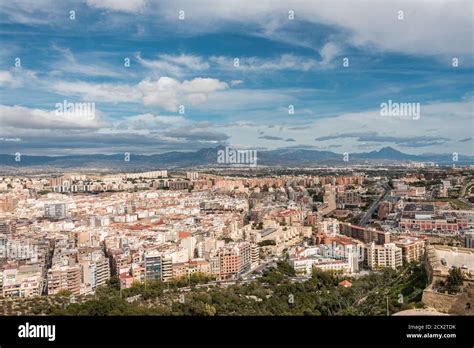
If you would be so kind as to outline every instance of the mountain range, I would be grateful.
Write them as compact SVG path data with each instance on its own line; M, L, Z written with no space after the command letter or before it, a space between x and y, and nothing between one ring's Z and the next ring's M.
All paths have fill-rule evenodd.
M124 154L117 154L107 155L101 154L54 156L36 156L22 155L20 161L15 161L15 155L0 154L0 166L15 167L22 167L43 166L59 168L105 168L121 170L158 168L184 168L206 166L226 166L218 163L217 159L219 150L225 150L223 146L213 148L205 148L190 152L180 152L176 151L159 154L147 155L140 155L130 154L130 161L124 161ZM441 165L465 165L474 164L474 156L458 155L458 161L453 162L453 154L430 154L416 155L406 154L390 147L385 147L377 151L358 153L349 153L346 162L343 155L329 151L321 151L312 149L290 148L257 151L258 165L271 166L284 166L293 167L304 166L356 164L410 162L434 162Z

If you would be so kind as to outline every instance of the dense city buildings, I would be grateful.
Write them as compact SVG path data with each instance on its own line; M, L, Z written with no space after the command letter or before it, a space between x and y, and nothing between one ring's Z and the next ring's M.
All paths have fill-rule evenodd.
M1 265L0 280L2 295L6 297L26 297L56 295L65 291L75 295L90 295L116 276L121 289L128 289L136 284L157 281L168 282L178 279L188 280L194 275L208 276L211 282L229 282L246 279L285 259L298 277L308 277L316 269L346 275L390 269L399 269L405 265L422 262L428 244L447 238L462 238L459 243L471 249L474 220L473 210L465 206L461 209L448 201L432 198L440 186L424 185L421 177L406 176L390 179L367 173L336 175L318 175L222 176L206 172L169 173L166 169L151 172L96 175L69 173L54 177L1 177L0 248ZM452 174L441 182L451 193L463 185L464 180Z

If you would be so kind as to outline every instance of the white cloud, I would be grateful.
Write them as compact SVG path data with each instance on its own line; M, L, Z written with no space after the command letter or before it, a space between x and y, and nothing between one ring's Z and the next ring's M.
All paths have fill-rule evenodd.
M96 8L109 10L114 11L126 12L133 13L142 11L145 7L147 2L146 0L87 0L86 2L88 6Z
M299 44L300 35L296 38L291 31L290 24L301 23L320 24L342 29L343 38L353 45L418 55L439 55L444 56L463 55L472 56L472 37L473 23L472 0L435 1L427 0L403 0L399 1L381 0L324 0L312 1L302 0L290 1L216 0L203 0L198 2L177 0L157 4L160 16L164 14L169 22L176 21L177 9L185 9L189 32L218 31L230 23L245 23L248 31L274 39L281 39L288 43ZM296 11L294 22L287 20L289 9ZM397 18L399 10L404 10L404 20L400 22ZM312 35L310 26L307 33ZM255 29L250 29L248 25L253 25ZM313 42L313 48L317 48Z
M157 115L150 113L145 113L147 114L142 114L128 117L127 119L122 121L116 122L114 127L118 129L141 130L155 130L153 129L161 130L164 128L168 128L171 126L180 126L186 124L186 120L183 116L169 115Z
M197 70L205 70L209 68L209 64L203 61L201 57L193 55L183 55L185 54L177 55L173 55L163 54L159 55L160 59L188 68L194 71Z
M236 86L243 83L245 82L242 80L232 80L231 82L231 86Z
M276 71L285 70L306 71L325 68L329 66L331 61L339 51L339 49L337 45L333 43L327 43L323 48L321 52L321 60L314 59L297 56L293 54L283 54L276 58L245 57L235 57L239 59L239 67L234 67L234 57L216 56L209 57L209 61L217 65L218 68L224 70L236 70L256 72Z
M0 71L0 86L8 85L9 84L13 83L14 80L12 74L8 71Z
M93 128L98 128L107 125L100 119L100 111L96 110L96 117L79 117L70 113L65 113L61 114L57 113L54 105L53 104L51 110L46 110L34 108L29 108L16 105L14 106L0 105L0 124L4 127L10 127L18 129L61 129L66 128L70 129Z
M320 51L321 59L322 57L320 65L324 66L330 64L337 55L341 52L341 48L336 44L332 42L329 42L324 45Z
M130 86L124 84L98 83L93 83L78 81L73 82L65 81L58 81L51 84L50 88L57 93L67 96L80 96L83 100L91 102L111 102L115 103L124 102L135 102L140 100L141 95L137 90Z
M339 153L346 152L353 153L357 152L378 150L384 146L391 146L403 152L416 154L429 153L456 153L468 155L474 155L472 142L459 140L471 138L474 121L472 117L472 108L473 98L466 98L458 102L436 102L428 104L421 104L421 114L420 119L389 117L380 115L379 105L368 111L341 114L330 117L307 119L303 126L294 126L298 120L290 120L281 113L263 110L245 112L240 114L245 115L247 120L255 120L255 124L243 121L220 124L218 128L230 136L229 143L238 143L253 147L265 146L273 148L287 146L283 140L269 142L259 138L258 130L267 127L266 135L278 137L283 139L292 138L297 140L297 144L306 144L316 146L320 149L325 148ZM213 97L219 102L222 94L227 95L222 103L226 104L226 100L246 100L245 95L238 95L246 90L232 90L215 93ZM257 104L265 100L265 95L255 90L253 94L259 94ZM345 134L359 134L367 136L341 136ZM328 139L315 142L315 138L326 137ZM268 94L269 100L280 100ZM214 100L209 100L209 104L214 107ZM232 104L226 107L239 107Z
M420 119L381 116L379 108L362 112L341 114L335 117L320 119L307 128L309 132L300 138L308 143L314 143L311 138L322 137L329 135L359 132L379 134L381 140L385 136L389 138L393 137L418 139L422 141L425 136L441 139L452 139L441 146L444 152L455 152L473 155L473 150L468 143L459 143L458 139L471 137L474 124L472 117L472 98L468 98L459 102L440 102L420 105ZM343 145L344 151L357 152L356 146L363 145L354 138L340 139L334 139L333 143ZM407 147L409 153L421 153L431 151L440 153L440 145L415 148ZM381 147L376 144L368 143L367 146L373 150Z
M179 105L189 104L194 106L206 102L210 93L217 91L228 89L227 83L211 78L196 78L192 80L180 82L178 80L168 77L161 77L157 80L149 79L143 80L135 86L123 84L99 83L91 83L79 81L72 82L64 81L59 81L52 83L50 88L57 93L67 96L80 96L84 101L95 102L110 102L114 103L135 102L141 101L146 105L154 105L163 107L166 111L177 112Z
M17 68L13 68L8 71L0 71L0 86L5 87L16 88L21 87L29 83L35 83L37 80L36 72L19 67Z
M123 70L119 73L107 67L102 63L99 63L96 61L89 63L85 61L78 62L75 56L70 49L64 49L53 45L53 48L62 54L62 60L55 63L52 68L54 70L58 70L63 72L93 76L116 77L123 76L124 71Z
M47 25L51 18L59 14L62 10L61 4L53 0L24 0L16 2L6 1L0 1L0 10L11 22L29 25Z
M138 90L143 94L143 101L145 105L158 105L163 107L168 111L176 112L179 105L188 103L192 105L197 105L206 102L210 93L228 88L227 84L218 80L209 78L197 78L190 81L185 81L181 83L173 78L166 77L162 77L155 81L151 80L141 81L138 85Z
M170 55L166 54L158 55L158 59L154 60L149 60L142 58L139 51L136 55L137 60L141 65L158 73L163 74L177 76L181 76L188 72L194 73L198 71L208 70L209 64L202 59L201 57L193 55Z
M165 28L177 29L181 33L197 35L207 32L217 32L229 25L243 24L247 33L300 46L311 47L317 50L321 49L321 43L316 40L319 36L309 24L329 26L337 31L336 35L343 47L347 44L385 51L391 51L417 55L433 55L445 58L459 55L467 61L473 56L472 49L473 13L472 0L435 1L431 0L320 0L316 1L298 0L291 1L217 0L202 0L198 1L182 0L156 1L136 0L86 0L86 4L92 9L96 8L124 12L131 15L127 18L111 17L106 18L107 25L123 26L132 23L136 24L136 13L143 15L143 22L159 21ZM51 0L24 0L11 3L7 1L0 2L0 7L10 22L36 25L40 24L51 25L69 19L65 15L70 6ZM178 10L185 10L186 20L182 23L177 23ZM288 13L290 9L296 12L294 21L288 20ZM404 18L401 22L397 18L399 10L404 11ZM295 28L307 27L307 33L300 29ZM103 28L104 22L94 28Z

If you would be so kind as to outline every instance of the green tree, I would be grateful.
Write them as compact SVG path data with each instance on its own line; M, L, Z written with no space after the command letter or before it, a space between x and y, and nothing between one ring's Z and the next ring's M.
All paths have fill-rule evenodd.
M108 284L108 285L114 289L119 290L120 290L120 284L118 276L113 276L109 279Z
M261 247L267 246L271 246L276 245L276 244L275 240L264 240L260 242L257 244Z
M72 295L72 292L71 291L66 289L63 289L58 291L57 295L63 297L68 297Z
M461 287L463 283L463 276L460 268L456 267L454 267L449 270L449 275L448 275L446 284L448 292L451 294L454 294L460 292Z

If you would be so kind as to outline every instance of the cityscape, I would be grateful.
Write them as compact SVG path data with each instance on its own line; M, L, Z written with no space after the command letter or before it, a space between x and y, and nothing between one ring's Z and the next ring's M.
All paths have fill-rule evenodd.
M318 343L362 345L399 344L472 345L472 333L467 330L474 317L474 13L473 0L261 0L0 0L0 306L1 348L35 342L86 345L138 345L149 339L154 344L219 345L223 343L296 346Z
M256 315L260 314L377 315L418 312L471 315L472 277L474 237L474 184L471 167L445 168L426 166L422 163L412 163L408 166L391 167L369 166L357 170L338 167L305 170L305 174L281 173L236 167L227 175L215 174L216 169L197 171L159 171L94 175L82 173L66 173L62 175L4 176L0 182L1 198L0 248L2 260L2 315L61 314L69 313L96 315L101 306L88 307L99 296L111 296L130 305L117 312L112 306L106 314L130 314L138 312L168 315ZM379 281L380 293L367 294L366 285ZM306 296L314 296L315 288L319 295L318 302L298 305ZM351 297L360 304L356 307L337 296ZM228 309L227 304L234 303L241 308ZM219 301L219 296L230 297L223 303Z

